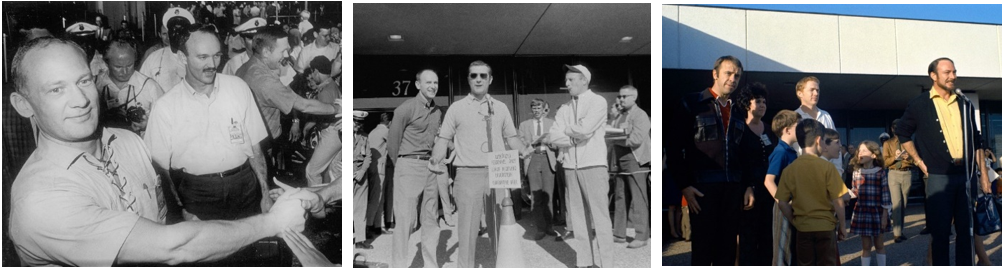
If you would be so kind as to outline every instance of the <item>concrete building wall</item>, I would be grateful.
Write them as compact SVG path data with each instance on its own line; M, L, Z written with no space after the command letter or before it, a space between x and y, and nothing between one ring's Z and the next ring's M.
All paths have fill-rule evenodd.
M1002 78L1001 43L1001 25L994 25L832 15L689 6L664 5L663 10L663 68L676 69L710 69L715 58L725 55L735 55L745 64L745 69L750 71L896 75L925 76L929 62L939 57L950 57L957 63L959 76Z

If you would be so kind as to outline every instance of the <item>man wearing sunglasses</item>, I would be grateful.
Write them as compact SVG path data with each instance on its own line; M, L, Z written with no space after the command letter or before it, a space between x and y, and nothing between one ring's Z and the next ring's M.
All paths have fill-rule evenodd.
M650 120L645 112L636 105L638 90L629 84L620 89L618 99L621 109L615 119L613 126L621 131L618 139L614 140L613 150L617 161L613 163L618 173L614 197L615 203L615 211L614 229L615 242L626 242L626 226L627 220L631 220L636 234L632 242L627 245L628 248L639 248L647 245L649 237L649 197L647 176L649 172L650 154Z
M495 194L495 201L490 201L488 162L488 153L510 149L521 149L522 154L527 152L519 138L509 110L506 105L490 96L487 91L492 82L492 68L486 63L477 59L469 65L467 80L471 90L469 95L451 105L446 114L438 135L431 160L432 164L439 164L444 160L449 142L454 141L456 155L453 162L457 170L455 184L455 198L457 202L458 220L457 230L459 242L458 268L475 268L475 251L481 219L484 212L488 219L504 197L503 189L492 190ZM489 220L490 224L495 221Z
M557 110L554 124L549 131L546 142L559 148L566 178L569 218L567 222L571 225L575 240L570 244L576 253L576 267L589 267L595 264L604 268L613 267L613 243L612 224L608 212L608 164L604 125L607 118L608 101L588 88L592 73L583 65L566 65L565 84L573 98ZM592 224L596 235L592 241L588 227L588 221ZM589 215L591 220L586 220Z

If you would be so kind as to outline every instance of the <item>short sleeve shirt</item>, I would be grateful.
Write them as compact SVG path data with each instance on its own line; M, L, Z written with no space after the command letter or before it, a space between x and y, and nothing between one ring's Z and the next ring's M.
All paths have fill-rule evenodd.
M831 201L849 192L838 172L831 163L813 155L804 155L797 158L794 162L784 169L778 189L775 197L780 200L792 200L794 220L793 225L801 232L817 232L834 230L837 222L833 212Z
M221 74L217 74L210 96L196 92L186 81L177 85L174 89L170 90L155 103L149 119L145 139L154 161L163 168L182 169L188 173L198 175L222 172L244 164L253 153L253 148L268 135L260 113L247 84L237 77Z
M126 238L139 218L144 218L163 225L165 218L166 210L158 179L150 162L150 157L140 138L131 132L122 129L106 128L101 130L101 158L57 143L44 136L39 137L39 146L29 159L15 181L11 190L10 234L23 264L33 266L111 266Z
M318 47L314 41L312 43L304 45L297 59L298 63L298 67L303 71L310 63L315 57L320 56L324 56L331 61L335 60L337 55L339 52L339 47L333 43L329 43L329 45L322 47Z
M784 168L796 160L798 156L796 151L788 144L784 142L778 143L769 157L767 174L777 176L776 181L777 185L780 179L778 176L780 176Z
M457 154L453 165L460 166L482 167L488 165L488 153L506 150L504 138L518 137L518 135L510 113L506 105L487 94L480 100L476 100L474 96L470 94L464 98L452 104L449 108L440 127L439 136L445 139L454 141ZM487 122L490 126L492 138L492 152L489 148L489 139L487 135Z
M140 68L139 72L154 79L162 89L173 89L174 86L182 81L187 72L185 67L175 53L172 53L169 46L166 46L153 52L145 59Z
M278 138L282 133L281 118L281 114L288 114L293 110L294 104L301 97L280 81L279 70L272 70L261 60L255 57L253 57L238 70L236 75L246 82L253 92L272 138Z

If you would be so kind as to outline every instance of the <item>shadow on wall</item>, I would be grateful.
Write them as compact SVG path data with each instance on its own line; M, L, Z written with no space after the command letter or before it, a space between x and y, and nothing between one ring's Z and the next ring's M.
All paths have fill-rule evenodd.
M801 72L796 69L761 55L699 30L666 17L662 17L663 36L663 67L673 69L700 69L711 70L717 58L721 56L730 55L737 57L747 69L757 66L757 70L779 72ZM778 42L785 42L783 39Z

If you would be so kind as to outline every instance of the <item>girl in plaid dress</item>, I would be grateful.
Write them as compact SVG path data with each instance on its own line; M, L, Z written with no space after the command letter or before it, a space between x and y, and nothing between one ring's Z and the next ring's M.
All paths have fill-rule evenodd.
M852 193L859 199L853 211L851 227L852 233L860 235L862 240L862 266L869 266L871 262L871 248L876 247L878 266L886 266L886 253L884 249L884 233L890 230L888 213L892 206L886 172L881 166L881 162L878 158L882 156L879 144L872 141L865 141L859 144L858 155L851 160L854 165Z

